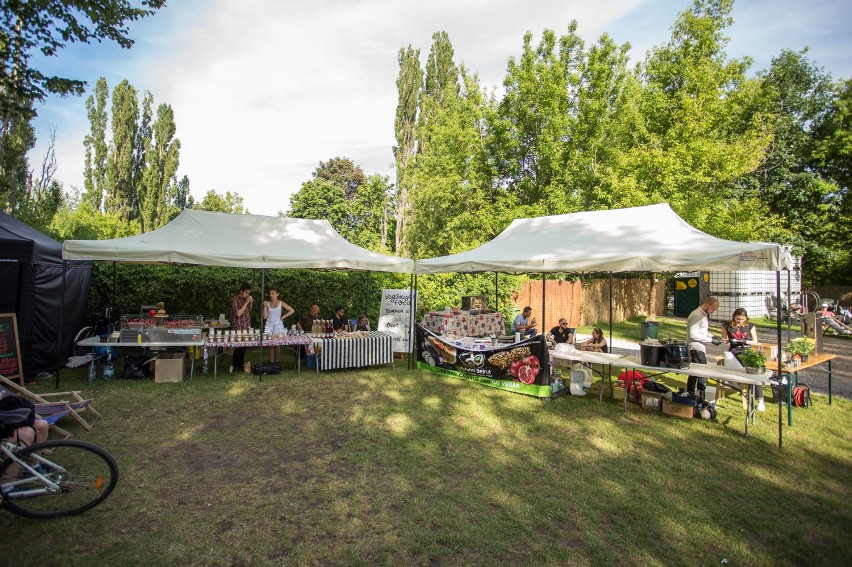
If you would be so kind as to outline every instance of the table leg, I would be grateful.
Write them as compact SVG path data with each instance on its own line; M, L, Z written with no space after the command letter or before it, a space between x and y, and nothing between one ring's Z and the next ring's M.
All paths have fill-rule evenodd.
M788 426L792 426L792 391L794 386L788 375L787 391L788 395L787 396L788 422ZM798 382L798 378L797 371L794 371L793 377L794 379L794 383L797 384Z
M832 402L832 361L828 359L828 384L829 402L830 406Z
M745 437L749 437L749 422L750 414L749 416L750 411L751 401L752 385L748 385L748 388L746 396L747 398L747 404L745 422L745 431L744 433Z

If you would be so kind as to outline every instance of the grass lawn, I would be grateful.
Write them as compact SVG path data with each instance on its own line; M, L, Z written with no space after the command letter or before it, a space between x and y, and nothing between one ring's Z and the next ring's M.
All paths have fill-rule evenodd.
M87 383L83 371L63 371L63 388L81 388L104 416L90 433L65 420L77 437L107 447L121 467L119 486L104 504L78 517L47 521L28 520L0 510L4 565L718 565L851 565L852 402L815 395L813 408L795 410L794 427L784 429L784 449L777 449L777 406L760 415L749 439L742 436L744 412L738 398L723 400L718 422L670 417L606 399L599 405L597 394L544 401L422 371L406 371L405 363L361 371L285 373L262 380L243 375L198 376L191 382L158 385L146 380Z

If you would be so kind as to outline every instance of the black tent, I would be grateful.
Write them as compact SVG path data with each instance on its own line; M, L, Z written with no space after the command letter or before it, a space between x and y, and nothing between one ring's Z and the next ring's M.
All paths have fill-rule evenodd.
M63 264L61 244L5 213L0 212L0 313L15 313L17 318L24 376L28 378L57 369L71 353L73 339L83 324L91 276L91 261L69 261L63 278ZM60 317L62 321L61 344L59 340ZM63 295L63 279L65 286Z

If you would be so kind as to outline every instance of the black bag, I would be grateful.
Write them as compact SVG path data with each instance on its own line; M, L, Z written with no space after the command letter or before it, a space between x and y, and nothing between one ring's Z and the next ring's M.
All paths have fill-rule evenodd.
M33 403L25 398L13 394L9 394L0 398L0 411L6 411L20 409L29 409L29 414L25 420L14 427L0 427L0 438L5 438L12 434L15 429L26 426L33 427L35 419L35 407Z
M120 378L125 379L141 379L150 378L151 374L149 365L150 357L144 356L125 356L124 365Z
M808 408L811 404L810 395L808 386L803 383L793 387L792 397L793 403L796 407L801 407Z
M252 370L254 375L276 375L281 373L281 366L277 363L265 362L267 363L258 363L254 365Z

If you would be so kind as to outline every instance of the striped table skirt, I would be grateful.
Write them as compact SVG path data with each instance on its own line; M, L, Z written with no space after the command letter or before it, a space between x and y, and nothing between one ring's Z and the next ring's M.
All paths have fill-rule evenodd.
M393 363L392 336L385 333L379 332L371 332L369 336L354 338L331 338L313 339L315 347L319 347L318 357L320 370L328 370L346 368L357 368L376 365Z

